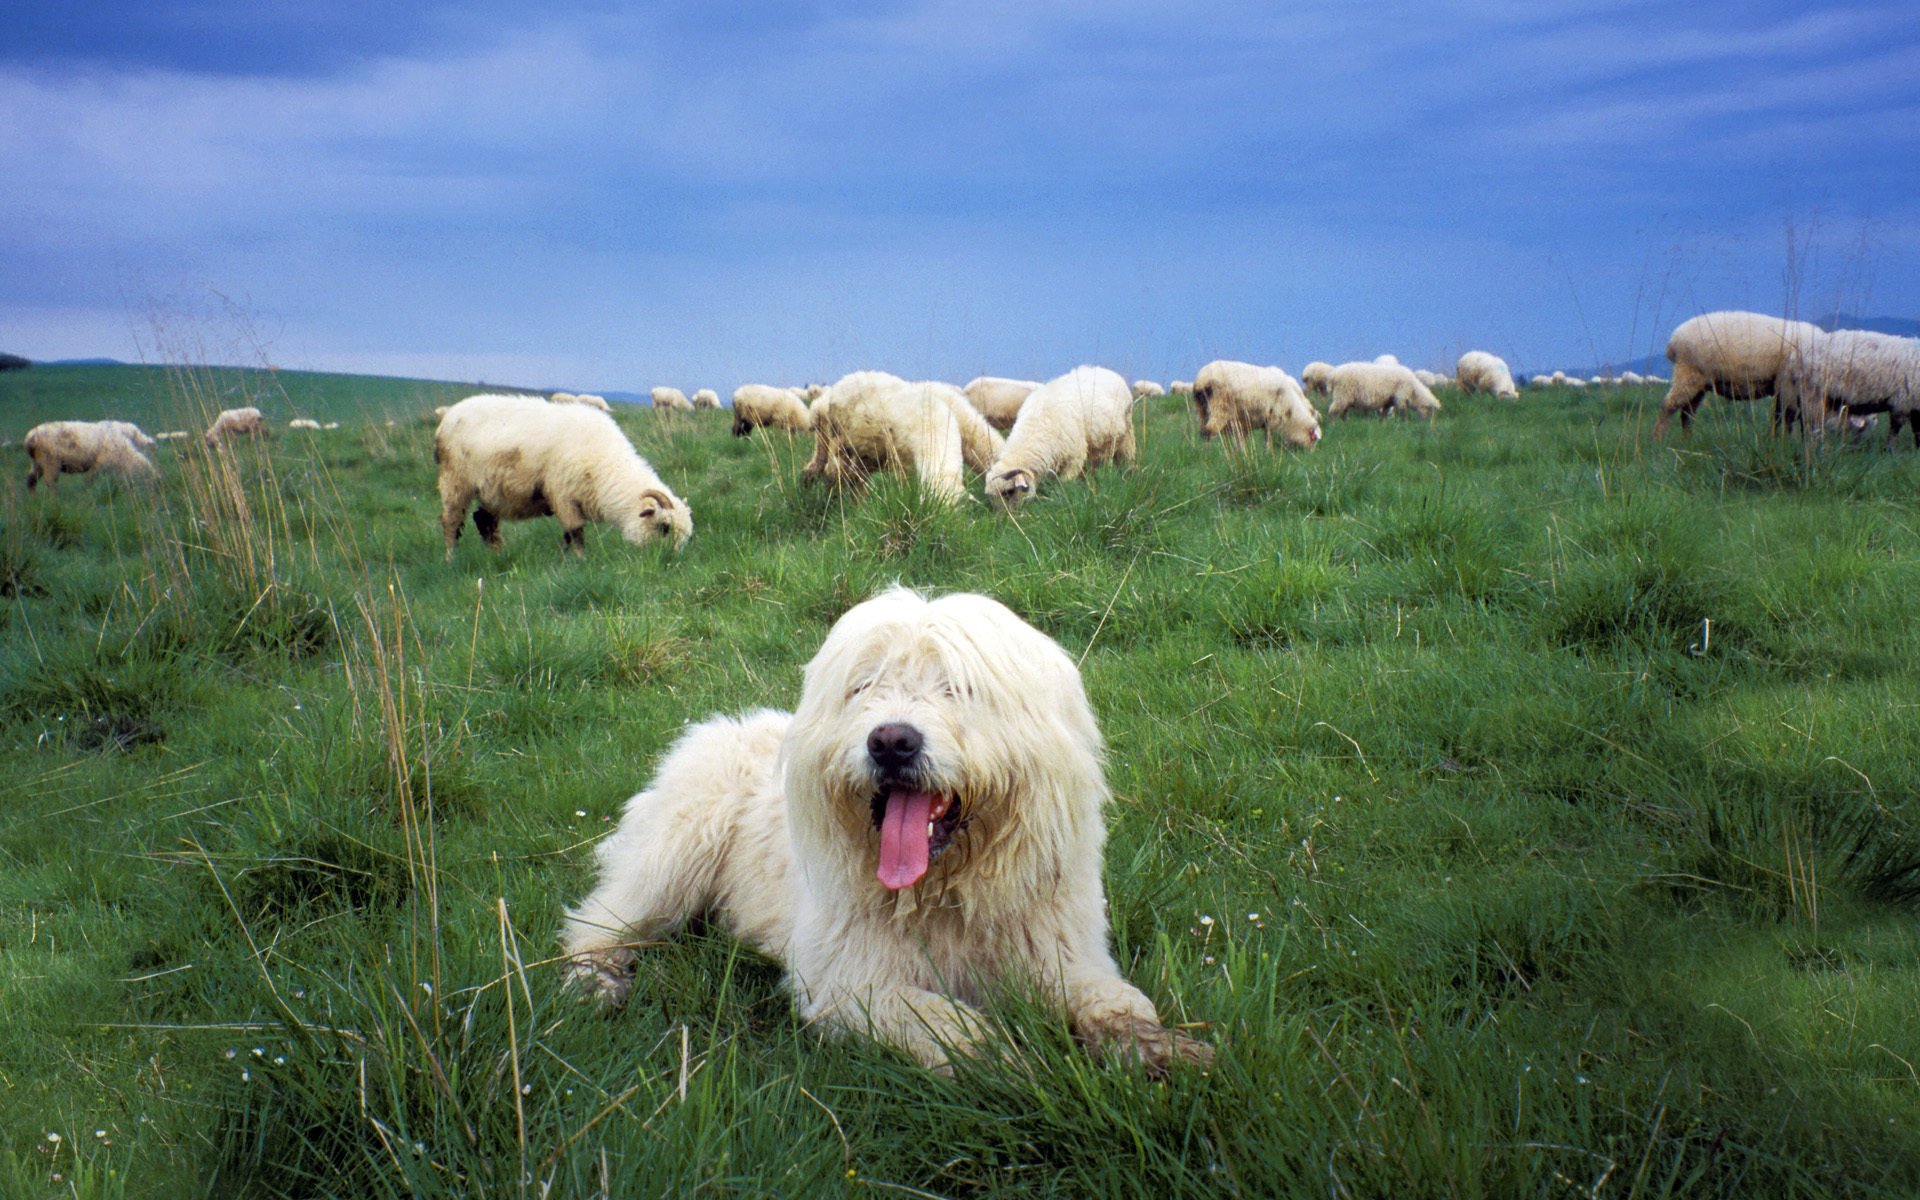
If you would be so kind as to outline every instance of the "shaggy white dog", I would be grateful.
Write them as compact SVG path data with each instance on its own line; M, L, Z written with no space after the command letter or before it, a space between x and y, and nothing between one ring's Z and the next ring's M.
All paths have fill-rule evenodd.
M629 799L618 831L599 847L599 886L569 914L563 936L572 980L610 1008L625 1001L635 963L631 945L662 936L703 911L718 914L739 937L785 965L800 1015L832 1032L866 1032L939 1070L987 1036L978 1007L1007 985L1031 988L1063 1010L1083 1042L1130 1052L1157 1072L1177 1061L1207 1063L1213 1050L1161 1024L1153 1002L1120 975L1109 949L1102 880L1104 782L1100 735L1075 666L1059 646L991 598L961 594L933 600L895 588L843 615L807 668L799 710L713 718L683 734L646 790Z

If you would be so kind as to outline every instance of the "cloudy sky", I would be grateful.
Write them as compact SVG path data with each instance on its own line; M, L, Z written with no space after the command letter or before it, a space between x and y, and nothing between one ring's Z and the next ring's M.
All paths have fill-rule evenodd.
M33 357L184 358L606 390L828 379L861 366L958 381L982 372L1045 377L1085 360L1164 380L1220 356L1286 364L1393 352L1413 365L1441 365L1468 347L1501 352L1519 369L1600 363L1658 351L1675 320L1710 307L1920 316L1920 9L1908 3L1676 2L1104 0L585 4L106 0L82 6L15 5L0 56L0 349Z

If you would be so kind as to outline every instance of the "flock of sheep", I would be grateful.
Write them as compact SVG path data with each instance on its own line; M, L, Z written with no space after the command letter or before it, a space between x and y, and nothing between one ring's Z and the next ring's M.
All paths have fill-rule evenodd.
M1107 462L1131 463L1136 455L1131 406L1152 396L1189 395L1203 436L1244 439L1257 432L1292 449L1310 449L1322 439L1322 414L1311 398L1326 399L1325 419L1361 415L1431 417L1440 410L1438 387L1516 400L1521 393L1506 363L1488 352L1462 354L1452 376L1408 369L1388 354L1369 362L1307 363L1298 380L1279 367L1224 360L1209 363L1190 380L1129 382L1105 367L1081 366L1048 382L982 376L961 387L866 370L805 388L747 384L733 392L733 434L744 437L763 427L816 439L803 476L838 486L858 486L875 473L911 474L935 495L956 503L966 495L968 472L979 475L984 496L1008 509L1022 504L1050 479L1072 479ZM562 524L563 546L581 554L586 523L611 523L635 544L665 537L682 547L692 534L691 509L634 450L601 396L560 392L550 396L483 394L437 410L435 445L444 538L450 557L469 510L484 541L497 546L500 521L553 516ZM1890 416L1889 444L1905 422L1920 448L1920 341L1861 331L1826 332L1808 323L1745 312L1714 312L1678 326L1666 347L1674 374L1653 432L1663 436L1676 415L1685 429L1708 392L1736 401L1773 396L1776 426L1818 429L1850 421L1856 430L1882 412ZM23 441L33 465L27 483L99 469L149 478L157 473L147 451L184 431L150 437L128 421L56 421L34 427ZM203 436L208 447L267 432L261 412L249 406L222 412ZM717 393L660 387L650 393L658 410L719 409ZM1529 387L1589 385L1558 372L1530 379ZM1663 378L1630 373L1590 383L1661 383ZM291 429L338 428L302 418Z

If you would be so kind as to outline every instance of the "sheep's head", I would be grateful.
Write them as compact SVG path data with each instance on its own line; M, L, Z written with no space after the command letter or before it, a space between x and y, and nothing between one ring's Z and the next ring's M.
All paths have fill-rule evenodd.
M1032 497L1034 489L1034 480L1031 472L1021 468L1013 468L1000 473L990 475L985 486L987 496L1009 508L1016 507Z
M690 505L662 489L649 487L642 491L630 515L621 522L623 537L636 544L645 544L659 537L671 537L675 550L682 549L693 533Z

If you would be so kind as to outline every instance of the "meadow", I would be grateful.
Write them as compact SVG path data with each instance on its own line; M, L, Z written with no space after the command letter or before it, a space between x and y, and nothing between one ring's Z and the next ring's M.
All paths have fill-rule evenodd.
M1708 402L1690 440L1650 440L1659 388L1529 392L1517 403L1448 394L1434 423L1336 422L1311 454L1202 443L1181 397L1139 407L1140 467L1050 487L1018 517L940 506L897 480L857 497L800 485L809 443L728 436L729 414L619 410L620 425L694 511L696 535L679 556L590 526L585 562L563 557L552 521L509 525L496 555L469 532L443 561L427 413L461 386L209 369L42 368L0 375L0 439L53 416L129 416L151 429L192 428L232 402L347 424L213 455L194 441L161 445L157 488L68 476L55 496L23 491L24 454L0 451L0 1193L9 1196L787 1196L1888 1197L1920 1195L1920 752L1920 663L1899 597L1920 595L1919 455L1770 438L1762 408ZM839 613L891 582L995 595L1079 658L1110 748L1107 880L1118 960L1168 1017L1221 1049L1213 1071L1161 1080L1083 1055L1055 1017L1012 998L1000 1009L1031 1070L977 1064L940 1079L871 1044L822 1041L796 1024L774 968L711 927L645 950L629 1010L604 1020L559 990L552 958L559 914L589 883L592 845L688 720L797 698L801 668Z

